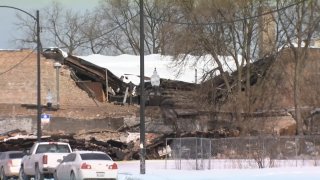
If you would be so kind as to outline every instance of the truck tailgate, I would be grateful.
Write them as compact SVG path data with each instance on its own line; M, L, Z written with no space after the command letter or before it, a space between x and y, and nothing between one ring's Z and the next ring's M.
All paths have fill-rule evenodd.
M46 156L46 159L47 163L44 162L45 160L43 162L43 166L46 167L50 167L54 168L58 166L57 165L64 159L62 158L68 154L66 153L50 153L48 154L46 153L42 155L44 156L42 157ZM44 157L43 159L45 159Z

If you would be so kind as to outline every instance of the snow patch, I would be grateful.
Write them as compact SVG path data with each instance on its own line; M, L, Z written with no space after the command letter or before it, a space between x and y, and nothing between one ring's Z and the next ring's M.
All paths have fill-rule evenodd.
M192 83L200 83L204 74L208 72L217 67L217 65L214 61L211 55L200 56L184 55L178 56L177 60L172 56L165 56L158 54L152 54L144 56L144 71L145 77L151 77L155 68L157 69L157 72L161 79L165 79L181 81ZM77 57L103 68L106 68L119 78L122 77L123 81L127 83L131 82L136 85L140 84L140 56L131 55L125 54L117 56L106 56L99 54L94 54L86 56L77 56ZM234 59L230 56L219 56L218 58L222 61L224 71L233 72L236 68ZM179 68L175 64L180 64L183 68ZM218 75L220 73L216 70L214 75ZM239 60L241 60L241 56L238 56ZM182 59L186 59L188 61L182 61Z

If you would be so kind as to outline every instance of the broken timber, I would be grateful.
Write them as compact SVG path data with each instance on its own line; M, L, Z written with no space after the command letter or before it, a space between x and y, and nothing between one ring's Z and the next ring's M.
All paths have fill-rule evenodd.
M107 91L108 87L111 87L112 89L116 89L120 88L120 91L123 92L128 86L128 84L124 82L110 71L108 69L100 67L75 56L70 55L64 60L64 64L70 67L78 78L84 81L89 81L98 82L106 88L100 88L104 91L105 90ZM92 91L87 93L92 94ZM108 94L108 91L104 93ZM108 98L105 99L108 100Z

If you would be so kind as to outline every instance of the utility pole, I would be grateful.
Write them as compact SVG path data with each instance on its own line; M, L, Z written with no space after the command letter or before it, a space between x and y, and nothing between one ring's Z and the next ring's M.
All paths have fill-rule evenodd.
M145 109L144 84L144 15L143 0L139 0L140 10L140 174L145 174L145 157L146 153L145 146Z
M41 50L40 47L40 29L39 10L37 10L36 13L37 31L37 141L40 142L41 140L42 133L41 126L41 115L42 111L41 106L41 77L40 57Z
M37 45L37 141L40 142L42 134L41 133L41 115L42 111L41 106L41 77L41 73L40 68L41 70L40 63L41 44L40 41L40 25L39 10L36 11L36 17L24 10L16 7L10 6L6 6L0 5L0 8L8 8L16 10L22 12L27 15L34 19L36 23L36 27Z

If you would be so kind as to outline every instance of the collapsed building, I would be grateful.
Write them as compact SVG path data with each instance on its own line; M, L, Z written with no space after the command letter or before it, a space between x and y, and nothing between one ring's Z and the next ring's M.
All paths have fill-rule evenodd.
M163 138L187 135L198 135L212 137L231 137L243 135L259 135L263 134L284 135L295 135L296 125L292 108L292 93L287 79L292 76L290 56L286 52L281 58L259 60L250 67L255 69L250 82L253 94L263 93L254 101L256 109L251 112L241 113L241 118L239 122L234 113L229 108L232 103L223 89L225 85L219 75L201 84L189 83L161 78L161 101L152 102L153 95L151 85L146 83L147 98L146 119L146 132L152 134L164 134L152 146L156 148L163 148ZM115 75L112 69L103 68L76 56L69 55L65 57L59 49L50 49L43 52L41 57L42 93L41 101L43 112L51 116L50 123L43 126L44 133L48 135L61 134L85 134L86 138L92 142L99 143L108 139L115 139L120 142L131 133L139 132L139 123L138 106L134 105L139 103L139 95L131 92L132 86L140 87L129 83ZM1 107L1 133L17 129L17 124L24 124L18 127L29 134L35 132L36 119L35 115L36 99L36 75L33 70L36 66L35 61L35 54L31 51L25 50L5 51L0 56L4 71L12 68L12 62L19 64L9 72L3 73L1 83L5 83L0 91L4 96L0 99ZM311 95L315 95L317 89L312 88L316 83L312 84L308 80L304 87L310 93L306 96L304 116L308 128L314 133L319 132L318 123L318 111L314 107L318 106L315 101L312 106L308 106ZM55 61L62 64L58 74L60 78L60 109L52 108L47 110L45 97L49 88L55 95L56 77ZM306 72L313 72L317 66L318 49L313 49L309 58L313 64L308 65ZM224 105L219 109L202 108L209 102L220 102ZM116 138L107 133L105 139L92 139L102 132L119 132ZM318 82L313 73L306 73L305 79L310 79L314 82ZM203 91L207 85L215 87L215 91ZM229 75L230 82L235 81L235 72ZM132 98L132 106L124 105L130 103L130 95ZM276 68L283 68L288 66L290 68L280 70ZM150 143L154 137L159 137L150 135ZM54 99L53 106L58 103Z

